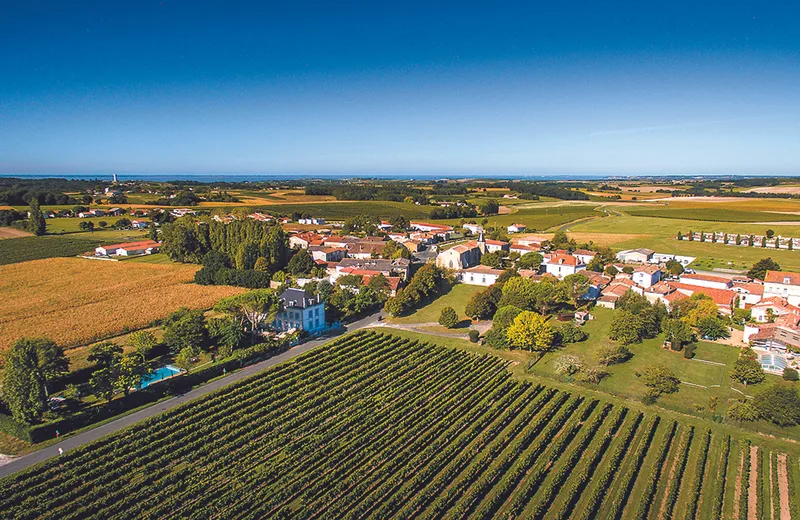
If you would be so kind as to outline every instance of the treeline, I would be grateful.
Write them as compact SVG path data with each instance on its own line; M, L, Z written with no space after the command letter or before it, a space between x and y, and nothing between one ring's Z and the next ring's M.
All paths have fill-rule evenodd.
M196 282L204 284L214 284L237 285L248 287L268 287L271 275L287 266L291 255L287 236L279 225L247 219L226 224L214 221L205 221L199 222L193 219L181 218L170 224L164 225L161 237L163 241L161 251L174 260L179 262L202 263L203 267L196 275Z
M77 199L60 192L52 191L48 191L44 192L33 189L14 189L8 190L0 191L0 204L5 205L28 205L32 200L36 200L42 205L74 205L84 201L85 198L89 198L87 203L91 203L92 197L88 195Z
M520 198L531 200L538 200L538 198L543 196L565 200L589 200L589 196L583 192L570 189L565 185L554 183L515 182L514 182L509 184L508 188L520 193Z
M438 207L433 209L430 214L430 219L445 219L468 218L473 218L479 215L475 207L470 205L452 205L454 206Z

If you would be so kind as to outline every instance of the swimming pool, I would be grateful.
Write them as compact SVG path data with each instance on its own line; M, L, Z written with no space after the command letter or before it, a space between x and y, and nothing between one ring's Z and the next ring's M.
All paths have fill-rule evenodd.
M140 389L144 388L152 384L179 374L183 372L182 370L171 365L166 365L155 370L149 374L143 377L138 387Z
M787 367L787 363L786 359L782 356L777 354L765 354L760 356L759 355L759 360L764 370L777 372L781 372Z

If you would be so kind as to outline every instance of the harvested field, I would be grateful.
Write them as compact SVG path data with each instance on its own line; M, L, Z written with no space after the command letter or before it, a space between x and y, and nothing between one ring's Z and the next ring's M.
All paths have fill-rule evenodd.
M193 308L208 308L221 298L243 291L243 289L223 286L201 286L190 283L198 266L179 264L164 265L128 262L108 262L69 258L53 258L9 265L0 267L0 291L11 305L4 305L0 311L0 351L22 336L47 336L68 348L144 326L167 315L181 306Z
M32 234L26 231L20 230L15 228L7 227L0 227L0 240L5 239L25 237L33 236Z

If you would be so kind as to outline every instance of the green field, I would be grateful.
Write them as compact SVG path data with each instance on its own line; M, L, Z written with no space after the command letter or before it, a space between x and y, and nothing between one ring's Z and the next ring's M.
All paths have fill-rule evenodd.
M761 211L750 211L727 208L697 208L663 207L658 208L642 206L633 206L629 207L618 208L631 215L642 217L721 222L763 222L794 221L800 222L800 215L789 213L776 213ZM735 206L735 203L730 203L730 206Z
M143 263L154 264L171 264L176 262L172 260L165 254L158 253L149 255L138 256L127 258L123 258L120 260L127 262Z
M92 222L97 230L101 230L100 222L106 222L108 229L119 219L124 218L131 220L136 220L136 218L126 215L121 216L113 216L82 218L76 217L47 219L47 232L54 234L70 233L83 231L79 227L81 222Z
M542 231L587 217L601 217L605 214L593 210L596 206L587 204L550 203L539 202L522 206L512 206L513 213L488 217L490 227L506 228L512 224L519 223L526 224L528 232ZM456 225L460 224L460 218L443 221L451 225ZM483 217L477 217L475 221L481 221Z
M146 235L139 231L119 231L109 230L103 231L56 235L34 236L0 240L0 265L57 257L65 257L76 256L86 252L93 252L96 246L142 239Z
M776 494L796 502L800 496L796 449L776 448L774 443L755 441L754 446L766 461L787 454L794 489L775 490L761 465L751 468L755 487L744 481L737 461L746 441L715 427L708 428L534 383L513 380L503 360L373 332L358 332L322 346L292 362L280 364L253 377L0 481L0 504L5 518L159 518L163 517L292 518L584 518L694 517L698 508L711 518L753 497L757 508L777 502ZM724 472L708 474L716 466L728 469ZM785 479L787 464L775 475Z
M406 316L397 317L390 320L393 322L407 324L411 324L437 322L442 310L446 307L453 307L458 314L460 319L464 320L468 318L464 313L465 305L472 295L485 289L485 287L473 285L461 284L456 284L445 294L418 309L413 313Z
M294 212L308 213L315 217L337 220L343 220L358 215L367 215L386 219L398 215L403 215L410 219L428 219L433 206L420 206L400 202L378 201L349 201L347 202L327 202L282 204L276 205L259 205L257 209L267 212L290 215Z

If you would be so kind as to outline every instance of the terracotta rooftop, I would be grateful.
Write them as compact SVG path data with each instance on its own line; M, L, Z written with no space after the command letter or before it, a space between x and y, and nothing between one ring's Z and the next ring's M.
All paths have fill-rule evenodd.
M784 284L787 278L790 285L800 285L800 273L789 272L775 271L767 271L765 279L765 283L777 283Z

